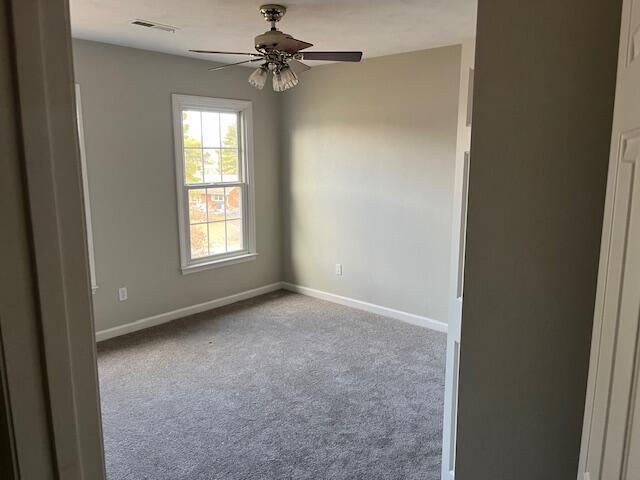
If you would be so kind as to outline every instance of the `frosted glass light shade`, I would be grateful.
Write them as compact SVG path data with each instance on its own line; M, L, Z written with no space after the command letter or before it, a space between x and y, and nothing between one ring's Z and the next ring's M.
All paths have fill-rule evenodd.
M249 78L248 82L257 89L262 90L266 82L268 74L266 67L262 66L253 71Z
M273 89L277 92L281 92L292 88L298 84L298 79L296 75L287 65L278 71L274 72L273 77Z
M279 92L283 91L281 77L279 72L274 71L273 74L273 78L272 82L273 88L274 91Z

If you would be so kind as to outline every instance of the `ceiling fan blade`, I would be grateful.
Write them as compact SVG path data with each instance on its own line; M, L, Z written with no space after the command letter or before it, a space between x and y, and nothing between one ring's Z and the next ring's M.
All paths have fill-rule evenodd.
M319 60L336 61L353 62L357 62L361 61L362 56L362 52L356 51L327 52L320 52L315 51L311 52L301 52L302 58L304 60Z
M288 63L291 69L294 73L299 74L310 69L311 69L311 67L301 62L294 59L291 59Z
M189 52L197 53L214 54L224 54L235 55L256 56L260 56L260 54L255 53L233 52L218 51L200 50L196 50L190 49Z
M283 37L273 48L279 51L290 53L292 54L304 49L311 47L313 44L292 38L288 37Z
M263 60L262 56L259 58L255 58L239 62L228 64L223 65L216 67L212 67L207 70L211 71L215 71L238 65L249 63Z

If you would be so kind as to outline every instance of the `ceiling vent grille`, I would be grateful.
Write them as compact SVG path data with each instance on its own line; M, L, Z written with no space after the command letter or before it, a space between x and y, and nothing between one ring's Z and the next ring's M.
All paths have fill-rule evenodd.
M174 26L162 24L146 20L136 19L131 22L132 25L134 25L161 30L166 32L175 33L178 28Z

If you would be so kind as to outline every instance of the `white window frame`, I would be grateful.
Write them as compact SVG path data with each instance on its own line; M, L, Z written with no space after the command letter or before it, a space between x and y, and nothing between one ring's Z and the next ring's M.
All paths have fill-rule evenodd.
M172 94L177 197L180 244L181 272L185 274L253 260L257 257L255 231L255 205L253 163L253 132L252 105L250 101L177 94ZM190 109L203 111L228 112L238 113L239 119L238 139L240 182L232 182L202 183L203 187L214 188L226 185L243 184L243 250L214 255L191 260L189 235L188 190L185 186L184 175L182 111Z

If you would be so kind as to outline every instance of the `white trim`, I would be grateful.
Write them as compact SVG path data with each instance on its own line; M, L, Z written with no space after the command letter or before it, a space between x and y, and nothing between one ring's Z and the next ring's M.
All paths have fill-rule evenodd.
M213 300L163 313L142 319L126 324L114 327L96 332L96 341L101 341L130 333L165 323L180 318L220 307L275 291L279 290L283 287L279 281L271 284Z
M181 269L183 275L199 272L204 270L226 266L255 260L258 255L257 253L246 253L226 258L216 259L200 264L194 264Z
M235 294L141 319L127 324L114 327L96 332L96 338L98 342L148 328L187 316L210 310L251 298L282 289L346 306L388 317L408 323L447 334L447 326L444 322L370 303L322 291L285 282L276 282L267 285Z
M9 423L13 429L17 464L16 478L105 480L105 474L93 319L82 183L74 94L74 82L68 6L67 0L4 1L0 15L6 17L1 50L11 61L6 64L14 74L9 84L2 78L3 99L14 98L4 110L1 154L3 158L2 178L6 173L22 181L6 192L3 187L0 203L7 199L19 202L10 211L10 225L20 225L13 236L25 242L25 246L13 248L13 238L6 245L13 257L7 262L5 248L0 259L14 282L1 299L0 303L13 291L12 315L2 315L3 352L2 370L6 375L10 405Z
M603 338L603 325L605 321L605 296L607 291L608 275L610 260L614 247L611 243L613 230L613 224L614 204L618 170L617 156L612 157L609 166L604 209L599 262L594 309L594 314L589 363L589 369L585 399L585 412L583 418L583 424L579 459L578 480L582 480L581 475L589 475L588 459L592 437L593 422L596 421L594 409L596 397L596 390L599 382L598 375L599 368L606 369L612 365L601 365L601 354L609 354ZM602 346L605 351L600 351Z
M608 433L611 427L609 422L613 399L613 371L623 363L618 348L618 336L624 322L619 318L627 245L627 232L616 234L616 217L623 214L623 210L619 212L621 165L630 160L624 158L625 141L638 135L637 110L633 110L629 101L638 90L632 87L637 84L635 71L628 69L630 59L626 53L630 47L633 1L624 0L622 10L618 62L609 165L608 170L598 271L588 375L577 480L607 480L614 477L604 469L606 452L620 460L629 452L614 442L606 448ZM630 389L634 382L630 375L628 380ZM632 208L630 199L627 207ZM630 222L628 217L623 221Z
M253 170L254 160L252 102L247 100L226 99L178 94L173 93L172 98L172 109L174 133L175 159L180 257L181 273L186 274L223 266L253 259L248 257L257 254L256 246L255 207L255 187ZM238 252L215 255L198 260L191 260L189 245L188 219L185 217L187 205L184 180L182 122L181 111L186 108L193 108L201 111L209 109L213 111L221 112L225 111L239 113L241 123L238 133L238 146L241 151L240 167L241 181L231 183L243 185L243 229L244 241L243 250ZM226 185L221 182L219 186Z
M396 319L411 324L419 326L447 334L448 328L447 324L438 320L382 306L326 292L285 282L282 282L282 288L289 291L347 306L372 313Z
M96 274L92 219L88 179L85 142L83 123L83 115L80 86L79 82L75 84L76 116L80 154L80 160L83 194L88 252L89 266L92 293L95 294L98 288Z

